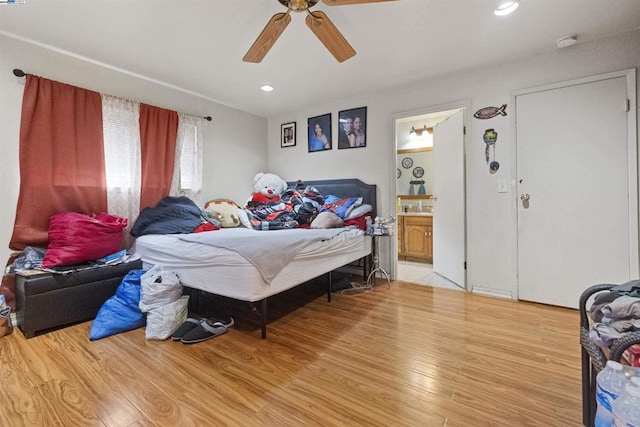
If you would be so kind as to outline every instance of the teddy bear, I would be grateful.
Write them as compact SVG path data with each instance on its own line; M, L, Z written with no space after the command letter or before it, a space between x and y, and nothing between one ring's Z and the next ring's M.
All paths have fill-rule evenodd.
M238 211L240 208L236 203L228 199L215 199L207 202L204 209L210 216L220 222L221 227L226 228L230 228L239 226L241 221L240 220Z
M259 203L277 202L287 189L287 183L276 174L259 172L261 173L256 174L253 180L255 193L252 196L251 201Z

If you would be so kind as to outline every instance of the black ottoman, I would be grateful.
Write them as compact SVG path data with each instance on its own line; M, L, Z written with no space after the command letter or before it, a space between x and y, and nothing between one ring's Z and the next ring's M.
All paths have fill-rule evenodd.
M17 273L16 278L16 315L18 327L27 339L36 335L55 328L89 320L94 318L104 302L114 294L122 279L131 269L142 269L141 259L131 262L110 266L97 267L72 273L62 274L45 273L24 275Z

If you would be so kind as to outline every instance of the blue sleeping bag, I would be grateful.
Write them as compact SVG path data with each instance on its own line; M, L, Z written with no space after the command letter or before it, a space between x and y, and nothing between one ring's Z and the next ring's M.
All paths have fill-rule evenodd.
M147 270L135 269L128 272L117 289L116 294L108 299L100 309L95 319L92 324L89 336L89 340L97 340L112 335L141 327L146 324L146 315L140 311L139 306L141 291L141 277Z

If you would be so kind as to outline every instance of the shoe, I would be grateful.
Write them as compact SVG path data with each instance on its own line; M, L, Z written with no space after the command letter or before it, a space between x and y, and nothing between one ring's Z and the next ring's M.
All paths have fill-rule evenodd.
M202 342L227 332L228 328L234 324L233 317L226 320L212 319L202 319L197 326L189 331L182 337L181 342L184 344L192 344Z
M229 328L234 325L234 319L231 317L229 317L225 319L215 318L209 318L205 319L207 320L211 323L219 323L226 327L227 328Z
M193 318L187 318L185 322L173 333L172 338L173 341L179 341L190 331L199 325L201 320Z

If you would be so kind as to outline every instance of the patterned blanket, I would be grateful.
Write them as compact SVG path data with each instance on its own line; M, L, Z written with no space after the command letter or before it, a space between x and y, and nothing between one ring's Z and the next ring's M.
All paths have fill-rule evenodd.
M319 193L317 189L311 186L307 186L303 191L296 189L288 189L282 196L280 201L275 202L263 203L249 201L245 209L252 227L254 230L277 230L295 228L305 224L310 224L318 214L324 202L324 197Z

